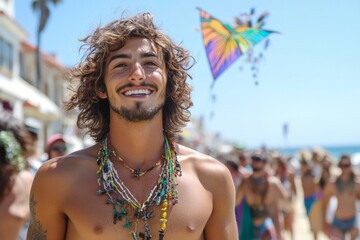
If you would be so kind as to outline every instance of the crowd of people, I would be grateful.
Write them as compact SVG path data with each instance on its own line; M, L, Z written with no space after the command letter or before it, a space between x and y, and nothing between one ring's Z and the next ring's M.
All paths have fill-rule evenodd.
M360 185L348 155L342 155L336 165L327 152L302 150L297 158L300 166L298 170L290 164L294 157L283 156L279 153L260 150L249 151L235 148L231 159L226 157L206 155L177 142L179 133L190 119L191 89L188 82L191 57L188 51L176 44L155 26L151 14L145 13L129 18L121 18L95 30L92 34L82 40L87 51L79 64L70 71L69 78L76 81L76 88L65 105L67 110L76 109L79 113L77 121L79 129L84 129L96 141L92 146L67 154L67 143L61 134L50 136L44 149L45 159L37 151L37 132L5 113L0 113L0 239L17 239L22 229L27 230L27 239L122 239L221 240L283 240L286 233L294 240L294 217L296 212L295 201L300 189L304 195L304 204L314 238L322 231L332 239L354 239L359 235L356 214L356 202L360 197Z
M351 162L351 157L347 154L343 154L336 160L325 149L315 148L309 150L305 149L293 156L287 156L275 151L249 151L235 148L229 155L219 157L225 164L231 173L236 191L236 213L239 235L239 239L294 239L294 220L297 209L296 204L297 194L301 191L303 198L303 205L313 238L318 239L320 233L330 239L357 239L359 235L359 223L357 218L358 210L357 203L360 199L360 180L355 167Z

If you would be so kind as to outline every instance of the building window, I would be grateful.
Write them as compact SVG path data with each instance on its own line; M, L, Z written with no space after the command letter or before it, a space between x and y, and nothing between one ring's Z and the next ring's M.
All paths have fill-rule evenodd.
M13 46L8 42L2 38L0 36L0 72L6 74L4 75L10 76L12 75L13 65Z

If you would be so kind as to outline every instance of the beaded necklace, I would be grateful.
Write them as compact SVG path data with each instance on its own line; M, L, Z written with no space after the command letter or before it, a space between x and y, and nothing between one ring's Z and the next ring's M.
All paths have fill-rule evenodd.
M155 205L159 206L161 203L161 212L160 221L159 240L163 239L165 234L167 218L167 211L169 204L175 205L178 201L178 195L175 178L182 175L180 164L177 159L174 143L170 143L164 133L164 147L165 157L162 165L161 172L155 185L150 192L145 202L141 204L135 197L120 178L110 158L112 154L112 150L107 147L111 144L107 135L101 142L98 154L97 163L99 167L97 172L98 176L98 182L99 186L97 191L97 195L107 195L107 204L112 204L113 208L113 223L124 220L123 228L128 229L133 240L138 240L139 237L144 240L151 240L152 237L148 223L148 219L154 217L154 212L149 210L150 207ZM124 206L129 205L135 212L135 221L129 220L129 213ZM140 220L144 221L144 232L137 232L137 224Z
M117 150L112 150L112 155L116 157L122 164L126 169L130 170L130 171L137 179L141 179L139 178L152 170L156 167L160 165L162 161L165 157L163 154L161 158L160 158L158 162L157 162L152 166L146 170L142 171L140 168L134 169L130 167L130 166L126 164L124 160L120 157L116 151Z

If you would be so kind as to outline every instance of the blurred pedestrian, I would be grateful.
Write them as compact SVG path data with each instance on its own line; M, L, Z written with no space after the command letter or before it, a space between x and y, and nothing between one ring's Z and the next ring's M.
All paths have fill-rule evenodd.
M233 179L235 187L235 189L238 189L239 185L240 185L242 180L250 175L250 172L247 171L239 166L239 163L235 160L237 159L232 159L230 160L226 160L224 161L225 165L229 170ZM217 158L218 160L220 159L218 158Z
M47 155L47 160L57 157L64 156L67 152L67 144L65 139L63 135L58 133L59 134L55 134L48 138L47 143L46 141L45 151Z
M269 173L266 168L267 162L265 155L259 152L255 152L251 157L251 164L253 171L248 178L243 180L237 192L236 203L238 206L242 206L243 209L237 209L237 215L239 234L239 239L252 239L259 240L266 239L271 240L282 239L280 220L280 213L279 202L287 197L286 192L279 180L279 179ZM239 221L239 210L244 218Z
M307 150L301 150L300 155L299 162L300 160L301 181L301 185L303 190L304 199L304 203L306 214L310 224L310 229L313 234L315 240L318 238L319 233L322 229L323 226L322 221L322 209L319 201L320 197L318 193L318 188L316 183L316 179L315 175L313 171L314 164L312 160L312 154Z
M29 204L28 206L31 185L33 180L33 175L27 170L29 166L27 160L30 153L30 149L31 141L29 133L23 124L7 113L1 112L0 115L0 238L6 240L17 240L19 237L20 230L26 220L29 216Z
M279 206L281 210L280 213L283 219L283 227L284 231L290 232L290 239L294 239L293 225L294 223L295 211L296 197L297 191L295 181L295 173L289 165L288 160L285 156L277 155L273 157L276 168L275 172L275 176L278 177L284 188L287 194L287 198L279 202Z
M345 239L348 234L351 240L355 240L359 235L359 221L357 217L357 212L356 203L360 198L360 185L359 176L356 175L353 170L350 156L346 154L342 154L338 163L338 166L341 170L341 174L334 180L329 182L326 187L324 193L324 209L327 209L329 203L330 197L335 196L337 199L337 206L335 211L335 215L332 224L326 228L330 231L326 233L328 233L331 239Z
M235 148L235 155L237 156L239 163L239 167L242 172L245 172L250 174L252 171L251 164L251 160L248 153L245 149L241 148Z

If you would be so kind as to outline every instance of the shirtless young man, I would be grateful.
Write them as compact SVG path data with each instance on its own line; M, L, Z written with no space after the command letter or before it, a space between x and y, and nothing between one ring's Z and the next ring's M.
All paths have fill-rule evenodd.
M78 126L87 129L97 143L93 146L68 155L50 160L41 167L34 180L30 202L32 218L27 239L82 239L86 240L103 239L139 240L143 239L200 240L237 240L237 231L234 211L235 201L234 187L230 173L223 164L208 156L174 143L175 137L190 118L189 108L192 104L190 97L191 90L186 81L190 54L180 46L174 44L170 38L162 33L154 26L152 16L146 13L131 18L117 20L103 27L96 29L94 33L83 40L88 50L83 62L71 71L71 78L79 80L77 89L68 103L67 109L79 109Z
M349 234L352 240L356 239L359 234L359 225L356 213L357 213L356 206L356 201L360 199L360 183L352 170L352 166L350 156L346 155L341 155L338 165L341 170L341 175L329 182L326 186L324 192L324 212L327 207L329 200L331 196L336 196L338 203L333 222L327 229L330 229L329 235L331 239L345 239L346 234Z
M256 153L251 156L251 164L253 171L250 176L242 182L237 192L236 203L239 204L244 200L249 206L254 225L253 234L254 232L253 240L273 240L282 239L281 234L281 229L279 221L280 214L280 210L278 205L279 201L284 200L287 196L284 188L277 177L270 175L266 170L267 158L261 153Z

